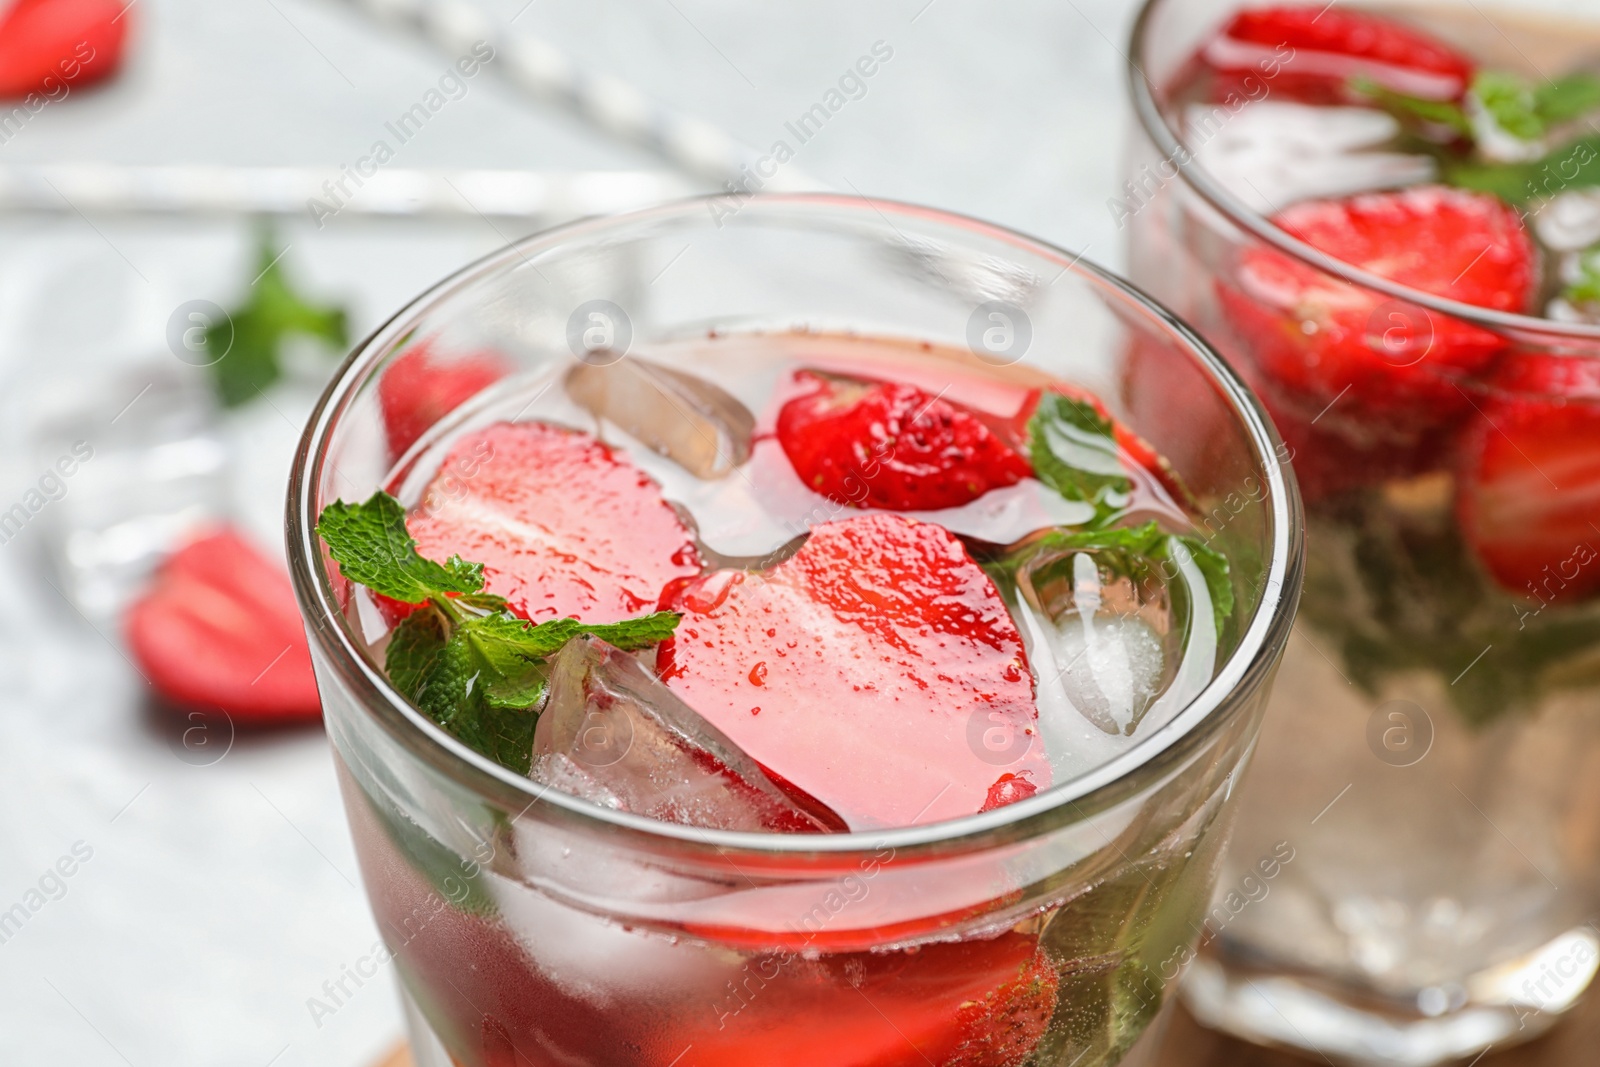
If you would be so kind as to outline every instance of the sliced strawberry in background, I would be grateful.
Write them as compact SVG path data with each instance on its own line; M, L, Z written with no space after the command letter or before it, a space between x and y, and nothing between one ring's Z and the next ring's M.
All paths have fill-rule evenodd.
M783 403L776 420L776 437L804 485L839 503L893 510L933 510L964 505L994 489L1015 484L1032 474L1027 461L998 437L975 412L910 385L798 371L793 383L802 392Z
M1340 282L1273 249L1254 247L1242 253L1233 278L1216 283L1222 313L1267 386L1331 429L1345 428L1360 447L1393 439L1412 443L1459 420L1472 409L1463 383L1486 370L1507 343L1503 338L1467 323ZM1493 196L1439 187L1420 187L1398 192L1365 194L1345 200L1305 202L1273 219L1279 227L1333 257L1418 290L1496 311L1523 312L1531 305L1537 283L1537 253L1514 209Z
M1285 451L1282 455L1292 463L1304 501L1313 506L1343 493L1395 479L1419 476L1446 466L1451 456L1452 431L1436 429L1419 432L1410 429L1339 418L1338 408L1314 410L1279 393L1256 375L1244 375L1278 429Z
M993 584L954 536L940 526L880 513L815 526L799 552L766 574L722 570L684 584L665 597L661 606L685 613L674 637L662 645L657 659L661 678L764 768L836 811L854 829L911 825L977 813L1004 774L1026 774L1037 789L1047 788L1052 778L1038 732L1033 680L1018 631Z
M698 574L702 565L691 533L652 480L619 453L586 434L541 423L500 423L458 439L406 522L422 556L442 560L454 555L483 564L487 591L505 597L514 613L533 620L570 615L592 623L611 623L653 609L669 583Z
M761 1067L794 1064L825 1064L845 1067L1017 1067L1042 1037L1054 1009L1059 979L1031 937L1008 932L992 939L922 945L915 953L829 955L814 961L796 955L758 960L746 969L764 980L752 994L712 1004L703 1026L681 1028L664 1046L693 1048L684 1062L704 1067Z
M121 0L15 0L0 16L0 98L19 99L35 92L48 99L59 99L63 87L78 88L113 75L122 63L127 28L133 14Z
M397 459L430 427L479 392L510 374L513 366L502 354L487 350L447 357L437 354L429 343L422 343L402 354L384 372L379 381L378 393L391 459Z
M1496 581L1508 591L1545 602L1580 599L1600 594L1600 361L1552 354L1514 354L1497 371L1491 385L1497 387L1468 426L1461 445L1457 487L1457 514L1467 542Z
M162 698L184 707L224 711L238 724L316 720L321 710L302 619L286 571L233 530L226 529L187 544L167 560L157 572L148 591L125 613L124 630L133 657Z
M1218 100L1235 91L1254 100L1265 84L1275 97L1327 104L1361 99L1352 89L1352 81L1367 80L1395 92L1431 100L1452 101L1463 97L1475 73L1472 61L1431 36L1392 18L1321 2L1305 5L1285 5L1249 9L1241 12L1201 50L1202 61L1218 73L1212 96ZM1253 87L1244 81L1247 76L1255 79Z

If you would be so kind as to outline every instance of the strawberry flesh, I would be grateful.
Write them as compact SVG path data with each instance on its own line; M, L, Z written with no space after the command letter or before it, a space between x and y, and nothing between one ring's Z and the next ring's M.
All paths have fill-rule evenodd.
M839 813L853 829L910 825L973 814L983 809L1002 774L1026 774L1037 789L1050 785L1050 770L1037 729L1034 683L1018 631L993 584L954 536L940 526L879 513L816 526L797 554L766 573L722 570L682 584L665 596L661 606L685 613L676 633L658 652L660 678L767 770ZM1017 758L1005 767L984 759L983 732L998 729L1027 742L1006 749Z
M833 1064L861 1067L1016 1067L1042 1038L1053 1011L1059 979L1032 937L1008 932L992 939L922 945L915 953L825 955L814 962L797 955L757 958L744 972L760 976L760 986L748 978L712 1008L715 1020L674 1034L666 1044L674 1049L691 1046L693 1061L701 1067L758 1067L781 1064Z
M1434 38L1397 21L1334 4L1259 7L1240 12L1202 51L1202 60L1218 73L1212 97L1224 100L1230 91L1255 99L1264 83L1269 84L1273 95L1322 105L1360 100L1351 82L1365 79L1395 92L1431 100L1450 101L1462 98L1473 77L1473 62ZM1244 78L1256 79L1253 88Z
M1464 321L1393 303L1382 294L1344 284L1271 248L1255 247L1244 252L1233 279L1217 283L1222 312L1267 386L1329 431L1341 432L1358 446L1386 444L1386 436L1405 448L1459 421L1473 406L1464 388L1507 346L1503 339ZM1515 210L1493 196L1439 187L1420 187L1397 192L1373 193L1337 201L1311 201L1294 206L1273 219L1282 229L1337 259L1423 292L1502 312L1524 312L1531 306L1537 282L1537 254ZM1421 455L1425 463L1438 463L1437 455Z
M802 369L793 378L798 394L783 403L776 420L776 437L805 486L839 503L891 510L934 510L965 505L993 489L1014 485L1032 474L1027 461L998 437L973 411L909 384L851 379Z
M379 381L378 394L391 459L398 459L428 429L449 413L483 390L511 373L510 361L497 352L486 350L446 359L439 356L429 343L422 343L405 352L385 370Z
M158 570L148 591L128 609L124 619L125 636L135 661L161 697L180 707L225 711L237 725L316 720L322 712L303 623L286 571L233 530L225 529L194 541L174 553Z
M134 15L121 0L15 0L0 17L0 98L18 99L35 93L52 100L60 100L64 87L79 88L109 77L119 69L123 58L127 27Z
M1508 591L1543 602L1574 601L1600 594L1600 361L1552 354L1520 354L1510 357L1493 379L1494 390L1482 406L1482 418L1471 422L1461 445L1456 507L1462 530L1477 556L1496 581Z
M454 555L483 564L487 592L505 597L514 613L533 620L570 615L591 623L612 623L652 610L669 583L698 574L702 566L691 530L662 496L657 485L619 453L586 434L541 423L500 423L458 439L406 523L422 556L442 560Z

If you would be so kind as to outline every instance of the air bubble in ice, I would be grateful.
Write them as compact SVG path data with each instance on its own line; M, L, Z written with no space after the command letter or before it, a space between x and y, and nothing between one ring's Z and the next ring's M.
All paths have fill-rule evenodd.
M1169 681L1169 667L1176 659L1167 639L1174 636L1168 592L1156 581L1138 582L1101 564L1091 551L1046 552L1021 569L1017 586L1027 605L1050 622L1045 636L1068 699L1083 717L1109 734L1130 734Z

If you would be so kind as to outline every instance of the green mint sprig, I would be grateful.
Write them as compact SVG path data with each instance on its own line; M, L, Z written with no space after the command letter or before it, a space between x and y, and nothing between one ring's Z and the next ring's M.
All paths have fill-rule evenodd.
M1350 82L1350 88L1357 94L1371 101L1401 120L1419 120L1425 123L1444 127L1462 136L1471 138L1474 128L1464 109L1455 102L1416 97L1389 89L1366 77L1357 77Z
M1585 72L1576 72L1551 81L1532 83L1516 75L1503 72L1483 71L1476 77L1471 92L1500 128L1521 140L1532 141L1543 137L1551 127L1580 117L1600 107L1600 78Z
M301 335L323 342L330 350L341 354L348 343L346 310L332 305L319 305L302 296L290 282L272 228L264 225L259 232L255 262L255 279L251 284L245 302L207 330L207 350L226 353L211 366L215 388L224 406L235 407L251 400L281 377L281 349L286 336Z
M1113 422L1090 402L1054 392L1044 393L1027 427L1029 459L1038 480L1068 500L1090 503L1097 510L1093 525L1099 525L1122 510L1128 504L1133 486L1116 440Z
M483 592L483 566L452 556L442 564L422 556L407 529L402 505L381 490L362 504L333 503L323 510L317 528L344 577L390 599L421 606L396 627L386 651L385 667L392 683L424 712L469 747L524 775L530 768L537 705L543 698L548 682L547 660L573 637L589 634L628 652L649 647L671 636L681 616L672 612L659 612L610 624L591 624L564 617L533 624L510 614L503 598Z
M1350 89L1413 127L1416 121L1447 128L1457 137L1454 144L1442 145L1424 137L1411 139L1412 146L1437 158L1441 178L1446 184L1492 195L1519 207L1564 190L1600 186L1600 136L1588 135L1554 147L1538 160L1515 162L1485 160L1475 150L1476 132L1467 108L1455 102L1419 98L1389 90L1366 78L1353 79ZM1508 134L1526 142L1537 142L1557 126L1600 111L1600 77L1582 71L1537 84L1506 72L1484 71L1476 77L1468 95Z

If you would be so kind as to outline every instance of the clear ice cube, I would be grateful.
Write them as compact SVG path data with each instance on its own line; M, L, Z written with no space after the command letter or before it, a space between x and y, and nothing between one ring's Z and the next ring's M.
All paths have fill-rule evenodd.
M1263 99L1232 112L1222 106L1192 105L1185 114L1185 129L1196 148L1195 156L1209 173L1254 210L1271 215L1299 200L1347 195L1378 188L1394 188L1432 181L1437 166L1427 156L1377 150L1400 134L1399 121L1382 111L1358 107L1317 107Z
M777 786L765 772L722 733L663 685L637 658L591 636L572 640L550 660L549 696L536 728L532 779L610 807L684 825L733 830L785 832L824 832L843 828L843 821L819 804L803 805Z
M709 381L634 356L608 365L578 364L567 373L565 387L569 396L596 417L610 422L654 451L669 458L699 479L709 480L723 477L749 459L755 418L741 401Z
M1069 780L1117 756L1153 727L1170 720L1211 682L1217 661L1218 629L1204 576L1181 540L1171 540L1160 560L1142 560L1121 548L1043 547L1032 539L1015 550L1026 554L1016 571L1016 596L1012 605L1036 678L1040 728L1056 782Z
M1600 242L1600 189L1577 189L1563 191L1535 207L1531 214L1531 221L1540 241L1554 251L1563 253L1583 251Z
M1153 578L1140 583L1102 563L1092 549L1042 553L1018 572L1018 589L1028 606L1049 622L1048 642L1066 696L1079 713L1108 734L1130 734L1168 683L1178 658L1181 628L1174 625L1171 600L1166 587Z
M60 589L89 618L109 618L117 613L171 549L201 527L228 514L230 454L219 428L216 402L204 371L167 360L140 364L122 372L83 381L54 409L40 414L32 435L32 453L49 504L38 509L39 536Z

